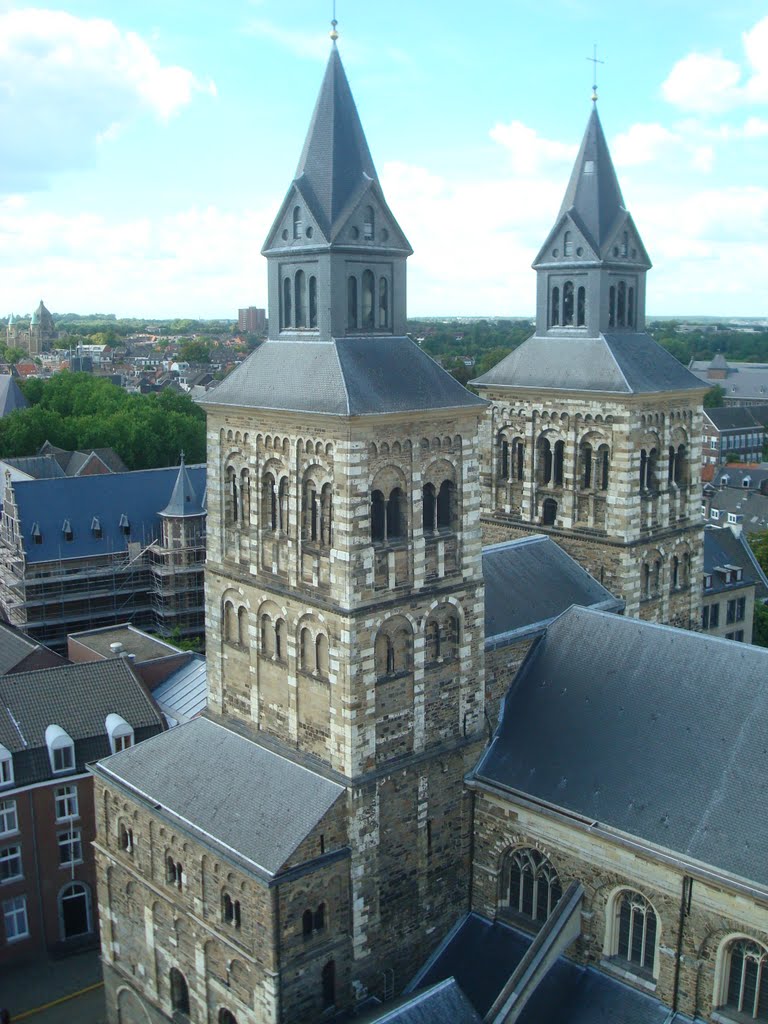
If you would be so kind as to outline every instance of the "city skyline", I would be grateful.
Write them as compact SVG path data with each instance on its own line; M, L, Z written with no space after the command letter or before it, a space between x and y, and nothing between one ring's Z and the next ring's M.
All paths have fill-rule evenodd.
M338 7L340 46L385 193L416 252L409 262L409 316L530 316L536 297L531 262L554 222L591 105L592 45L598 44L599 110L630 210L656 266L649 278L649 315L764 316L768 191L759 172L768 158L768 19L758 3L741 2L707 12L684 0L671 13L654 0L639 12L562 0L542 14L488 0L468 14L455 3L424 2L417 11L396 0L382 10ZM305 128L329 50L330 6L297 0L286 13L272 0L237 3L216 11L206 3L169 0L160 8L140 0L128 12L86 0L36 7L0 3L1 98L5 124L0 195L0 263L5 281L1 313L30 311L42 296L54 312L105 312L152 317L229 317L238 305L266 306L266 265L259 252L298 159Z

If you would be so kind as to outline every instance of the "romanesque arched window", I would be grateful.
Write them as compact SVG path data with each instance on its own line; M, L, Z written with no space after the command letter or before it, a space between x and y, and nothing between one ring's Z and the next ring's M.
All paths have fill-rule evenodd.
M380 629L375 641L375 664L377 678L384 678L402 673L410 672L413 664L413 635L410 627L404 618L393 622L391 620Z
M550 443L547 437L543 435L539 437L537 444L537 454L538 484L546 485L551 482L552 474L552 452Z
M237 474L234 467L228 466L226 470L225 509L225 522L229 525L233 525L238 522L239 514L239 503Z
M246 468L240 472L240 520L242 525L246 527L250 525L250 471Z
M673 591L678 589L680 585L680 564L678 556L673 556L671 563L670 580L670 590Z
M542 511L542 524L551 526L555 525L557 516L558 504L556 500L549 498L543 502Z
M635 327L635 312L634 289L633 287L629 287L627 293L627 310L626 321L627 327Z
M222 921L227 924L235 928L240 928L241 924L241 908L239 900L234 899L225 891L222 895L221 907L222 911Z
M275 527L279 526L280 531L285 534L288 534L289 524L288 477L283 477L280 482L277 495L278 515L278 521Z
M624 281L619 281L617 289L616 316L617 326L621 327L625 326L626 308L626 286Z
M261 617L261 638L260 648L262 655L269 657L273 657L275 653L275 629L270 615L265 613Z
M300 669L305 672L311 673L314 668L314 646L309 628L302 628L300 636Z
M237 639L239 644L244 647L248 645L248 613L245 607L241 606L238 612L238 626Z
M228 600L224 604L223 627L224 640L233 643L237 642L238 634L237 619L233 602Z
M562 321L564 326L572 326L574 322L574 285L572 281L566 281L563 286L562 307Z
M580 486L584 489L590 489L593 485L593 454L592 445L587 441L582 441L579 450L580 480Z
M265 472L262 478L262 484L261 521L263 529L276 530L278 525L276 484L274 475L270 472Z
M657 474L658 466L658 451L654 446L648 453L646 469L646 485L648 490L653 491L658 490L658 478Z
M648 458L646 449L642 448L640 452L639 481L639 485L641 492L647 488L647 464Z
M610 955L623 962L633 970L653 976L656 972L655 965L658 925L658 920L655 910L649 901L638 892L626 890L616 895L613 904L613 931Z
M332 540L333 491L331 483L327 483L322 486L320 505L320 544L325 547L330 547Z
M447 530L451 530L455 528L455 507L456 503L455 486L451 480L443 480L437 496L436 507L437 525L438 529Z
M387 539L404 539L407 534L407 510L405 494L401 488L397 487L390 492L387 504L386 513Z
M358 320L358 309L357 280L354 275L349 275L347 283L347 328L352 330L357 328Z
M291 285L291 281L289 277L285 277L283 281L283 329L289 329L292 325L292 308Z
M309 328L317 328L318 323L317 314L317 280L314 275L309 277L308 301L309 323Z
M510 476L510 448L509 443L503 435L499 435L498 439L499 451L499 478L502 480L508 480Z
M362 279L362 320L361 325L364 329L373 331L374 327L374 276L372 271L367 269L363 272Z
M607 490L609 483L610 453L608 445L603 444L599 446L597 453L597 465L596 469L597 477L597 485L600 490Z
M616 289L614 285L611 285L609 289L609 300L608 321L609 327L614 327L616 319Z
M584 286L579 286L577 293L577 326L585 326L586 308L586 291Z
M564 461L565 443L562 439L555 442L554 450L553 471L553 481L555 486L562 486L564 481Z
M295 284L294 293L295 301L294 305L295 311L295 327L301 328L306 326L306 312L307 308L306 299L306 277L304 271L300 269L295 273Z
M176 967L170 968L169 978L171 998L171 1004L173 1011L188 1015L190 1012L190 1007L188 986L185 977Z
M558 286L554 286L551 293L550 316L550 326L558 326L560 323L560 290Z
M315 642L315 670L318 675L323 678L327 678L329 673L329 650L328 637L323 633L319 633Z
M218 1024L237 1024L236 1016L227 1008L221 1008L219 1011L218 1020Z
M768 962L768 950L757 942L744 938L731 941L725 953L723 983L723 1005L742 1019L764 1021L768 1020L768 977L766 977L766 966Z
M685 444L680 444L677 449L675 457L674 483L679 487L686 486L688 481L688 467L687 450Z
M389 328L389 290L387 278L381 277L379 283L379 328L384 329Z
M383 493L379 490L374 490L371 495L371 538L374 543L384 541L386 537L386 504Z
M275 658L280 661L285 661L287 657L287 627L284 619L280 618L275 622Z
M528 848L514 850L508 857L508 876L507 903L510 910L533 921L544 923L562 896L562 888L557 872L546 856L537 850Z
M322 999L323 1007L327 1008L335 1005L335 962L332 960L326 963L322 970L321 982L322 988Z
M422 525L424 533L433 533L436 527L436 513L437 507L435 486L431 482L424 486L422 493Z
M511 458L511 469L512 479L523 482L524 476L525 443L522 438L515 438L512 443Z

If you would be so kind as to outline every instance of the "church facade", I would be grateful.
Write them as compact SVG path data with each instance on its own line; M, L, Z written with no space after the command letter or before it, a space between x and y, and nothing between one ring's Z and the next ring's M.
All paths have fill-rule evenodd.
M566 1020L577 1005L622 1007L615 1020L666 1021L766 1019L768 939L760 834L748 821L747 795L768 783L768 762L758 750L764 652L750 650L734 671L733 644L641 620L690 624L698 613L701 539L693 497L702 389L643 333L645 251L622 201L597 115L593 112L559 221L538 259L539 317L536 335L477 383L487 402L466 391L405 336L407 241L385 200L339 57L334 45L296 173L264 247L269 269L270 337L206 400L208 416L206 614L209 708L207 715L94 766L102 953L110 1024L158 1024L167 1020L238 1024L308 1024L408 996L385 1020L445 1020L424 1001L447 999L446 979L461 987L450 1018L461 1022ZM625 599L628 617L572 607L531 634L516 629L498 637L486 676L481 529L496 541L527 532L546 533ZM719 725L724 700L728 724L700 767L696 760ZM746 788L740 765L748 760L755 783ZM512 579L508 600L526 605ZM406 1016L415 999L423 1015Z

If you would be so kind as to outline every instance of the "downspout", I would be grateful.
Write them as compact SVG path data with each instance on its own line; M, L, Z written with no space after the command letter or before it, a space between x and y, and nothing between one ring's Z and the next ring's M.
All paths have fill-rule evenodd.
M469 822L470 827L469 848L469 867L468 890L468 912L471 913L473 906L474 864L475 842L475 805L476 795L474 790L469 790L470 795Z
M678 1009L680 970L684 931L684 924L686 916L690 913L693 879L684 874L682 882L677 941L676 948L675 969L673 991L672 1012L676 1013Z
M282 985L280 919L280 907L279 886L275 885L271 890L272 895L273 943L276 959L275 995L276 999L276 1010L275 1021L282 1021Z

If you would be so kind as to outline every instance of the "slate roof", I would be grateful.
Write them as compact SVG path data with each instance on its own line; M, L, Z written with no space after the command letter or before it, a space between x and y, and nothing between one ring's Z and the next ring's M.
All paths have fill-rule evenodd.
M344 416L424 411L445 408L474 407L481 409L486 403L468 391L407 337L354 337L328 341L302 342L268 340L260 346L213 391L200 401L204 405L304 412Z
M35 651L40 645L23 634L3 623L0 623L0 675L4 675Z
M204 717L198 719L98 763L93 772L155 806L196 839L243 864L247 869L267 879L275 876L298 846L345 791L344 787Z
M0 374L0 418L16 410L27 408L29 404L20 389L16 381L12 375L8 374Z
M768 863L764 857L768 830L768 650L574 606L557 619L529 653L507 696L501 723L491 745L476 768L476 777L544 802L760 885L768 885Z
M730 430L749 429L759 426L764 428L768 422L768 404L763 405L745 406L728 406L704 409L704 415L709 418L713 425L720 431Z
M163 516L179 518L190 517L198 517L205 514L205 509L196 492L184 461L184 457L182 453L179 469L169 503L159 514Z
M395 1008L386 1010L382 1014L366 1019L366 1024L449 1024L481 1024L481 1019L454 979L450 978L436 984L429 989L418 993L406 1002Z
M621 612L625 603L615 597L549 537L537 534L504 542L483 549L483 575L485 583L485 648L493 648L540 632L556 617L573 604L589 606L608 611Z
M120 473L52 479L16 481L13 485L27 562L32 564L53 560L102 556L127 549L128 541L148 544L159 535L160 525L159 511L167 505L178 475L176 467ZM197 493L202 494L205 488L205 466L191 466L187 471ZM69 520L73 535L72 542L65 541L63 527L65 520ZM127 516L131 537L126 537L120 525L122 515ZM98 520L102 533L101 539L97 537L93 528L94 518ZM37 523L42 543L35 543L32 531Z
M163 727L160 713L124 659L115 659L109 661L75 664L9 675L0 677L0 741L13 755L16 786L49 779L51 772L45 740L46 728L52 724L59 725L74 740L76 766L81 772L86 763L109 754L110 748L105 723L110 712L120 715L134 728L136 743L161 731Z
M670 1009L658 1000L592 968L584 968L561 955L546 974L518 1017L518 1024L632 1024L682 1024L690 1019L678 1014L670 1018ZM519 931L500 921L493 922L475 913L469 913L431 959L412 985L431 986L446 978L453 978L467 995L480 1016L484 1017L531 944L532 936Z
M716 520L713 514L711 520L720 525L725 522L728 513L743 517L741 525L746 533L762 532L768 529L768 496L760 492L759 488L768 478L768 471L765 467L727 466L719 469L713 480L713 484L706 489L712 513L719 513ZM729 483L724 487L719 487L720 483L727 475ZM742 486L742 482L746 477L751 481L748 487Z
M639 394L698 389L703 386L698 379L647 334L623 332L591 338L582 335L541 337L535 335L510 353L488 372L470 383L480 386L534 388L539 390L578 391L629 394Z
M743 586L749 583L755 583L755 599L762 600L768 599L768 581L742 531L738 536L727 526L719 527L707 524L704 531L704 574L712 574L712 587L707 590L707 594L726 592ZM733 564L743 569L742 581L729 585L725 583L721 575L715 572L715 568Z
M710 388L717 386L722 387L725 394L724 399L725 403L749 400L765 403L768 396L768 365L764 364L731 363L727 365L727 375L725 379L710 379L706 373L712 364L707 361L695 361L689 364L690 371Z
M57 447L46 441L38 452L38 456L45 457L50 457L58 463L67 476L75 476L82 472L83 468L95 457L111 472L128 472L127 466L113 448L109 447L94 448L86 451L75 450L71 451Z

